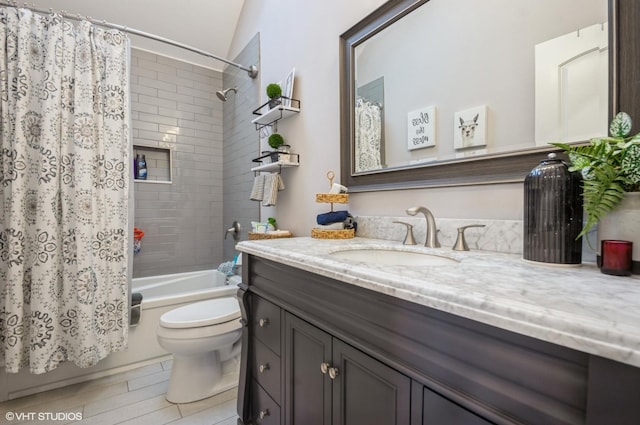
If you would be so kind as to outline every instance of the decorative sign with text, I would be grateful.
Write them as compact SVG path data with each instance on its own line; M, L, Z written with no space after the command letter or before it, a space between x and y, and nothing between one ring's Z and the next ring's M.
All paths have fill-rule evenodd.
M408 131L408 136L407 140L408 144L408 150L413 150L428 147L435 146L435 142L436 106L431 106L429 107L420 109L408 113L407 125Z

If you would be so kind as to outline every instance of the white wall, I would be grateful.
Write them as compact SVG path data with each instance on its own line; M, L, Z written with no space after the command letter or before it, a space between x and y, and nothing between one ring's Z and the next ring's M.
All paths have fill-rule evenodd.
M339 35L382 4L383 0L363 0L347 2L339 0L304 2L293 0L246 0L230 51L232 57L259 31L261 38L261 88L270 82L283 80L292 67L296 68L294 97L301 99L301 113L278 124L278 131L285 136L293 151L300 154L301 167L282 171L287 189L280 194L275 211L263 211L263 217L275 216L280 226L292 230L296 236L308 236L317 214L328 211L328 205L315 204L315 193L326 191L328 186L325 174L331 168L339 176L340 165L339 142ZM429 207L437 217L460 218L521 219L523 210L522 184L499 185L393 191L353 194L350 198L349 210L355 215L386 215L403 216L407 207L422 205Z

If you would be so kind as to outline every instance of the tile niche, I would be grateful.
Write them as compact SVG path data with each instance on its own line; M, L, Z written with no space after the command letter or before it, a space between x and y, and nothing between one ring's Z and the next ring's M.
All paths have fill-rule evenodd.
M134 179L135 182L144 183L153 183L172 184L172 160L171 149L163 148L158 148L134 145L133 150L133 157L135 161L138 155L143 156L144 154L147 165L147 179Z

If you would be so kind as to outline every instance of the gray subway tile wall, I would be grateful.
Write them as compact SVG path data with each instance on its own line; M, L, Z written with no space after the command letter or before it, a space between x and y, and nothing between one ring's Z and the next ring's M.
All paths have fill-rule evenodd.
M222 219L223 215L223 108L215 93L222 88L222 73L217 71L136 49L132 49L131 84L133 144L138 147L170 149L172 157L172 184L135 182L135 226L145 232L141 252L134 257L133 277L140 277L214 268L223 261L223 248L220 242L224 236ZM153 155L148 161L164 161Z
M224 103L224 150L225 166L223 171L224 211L224 221L225 229L230 227L236 219L242 226L242 239L247 240L247 230L251 230L251 221L257 221L260 217L260 208L259 203L248 199L255 176L249 169L257 165L250 160L259 156L260 146L259 134L250 120L257 117L251 113L260 103L260 77L252 79L247 76L247 72L233 67L226 67L223 77L224 88L237 87L239 92L230 94L228 101ZM260 47L258 33L232 61L247 65L256 64L260 70L259 57ZM235 254L233 238L228 237L224 242L224 257L228 262Z

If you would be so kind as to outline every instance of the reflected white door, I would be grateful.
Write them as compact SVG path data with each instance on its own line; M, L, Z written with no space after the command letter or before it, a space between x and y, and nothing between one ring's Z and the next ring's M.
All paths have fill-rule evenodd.
M607 23L591 26L536 45L535 51L536 67L536 108L536 145L546 145L550 142L562 141L567 142L585 140L607 134L608 94L608 68Z

